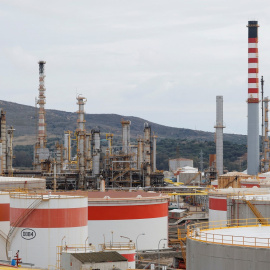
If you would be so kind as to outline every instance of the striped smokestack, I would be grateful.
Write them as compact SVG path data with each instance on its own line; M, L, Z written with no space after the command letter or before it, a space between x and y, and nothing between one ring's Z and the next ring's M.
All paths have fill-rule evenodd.
M257 175L259 171L259 116L259 96L258 73L259 69L258 68L258 28L259 26L257 21L249 21L247 26L248 28L248 102L248 141L247 146L248 150L247 165L247 173L251 175Z

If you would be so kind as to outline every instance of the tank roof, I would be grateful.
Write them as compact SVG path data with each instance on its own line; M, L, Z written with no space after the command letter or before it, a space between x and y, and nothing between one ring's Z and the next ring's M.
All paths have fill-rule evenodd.
M207 235L207 239L214 239L215 243L219 243L237 245L250 246L269 247L270 226L259 226L252 227L238 227L226 228L210 230L201 231L202 237Z
M264 194L268 194L270 193L270 189L268 188L259 188L255 186L251 188L231 188L231 187L224 189L214 189L209 191L209 196L235 195L241 195Z

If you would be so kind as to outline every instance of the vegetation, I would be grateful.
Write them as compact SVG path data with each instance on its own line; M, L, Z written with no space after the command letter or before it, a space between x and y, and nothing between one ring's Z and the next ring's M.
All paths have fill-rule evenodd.
M188 140L186 139L182 140L170 139L163 139L157 142L157 168L161 170L168 170L168 163L169 159L177 158L181 157L191 159L194 161L194 167L200 168L200 153L202 150L203 156L203 166L205 170L209 165L209 154L215 154L216 150L215 142L209 141ZM233 143L224 140L224 170L232 171L235 170L244 170L246 167L246 161L245 155L247 151L246 145ZM242 162L240 165L240 160Z

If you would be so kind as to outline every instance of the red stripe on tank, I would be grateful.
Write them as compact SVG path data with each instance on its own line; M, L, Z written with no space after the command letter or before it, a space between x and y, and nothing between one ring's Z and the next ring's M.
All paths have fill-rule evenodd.
M248 88L248 93L259 93L259 89L257 88Z
M151 218L168 217L168 206L167 202L162 204L142 205L119 206L88 206L88 220L118 220L139 219L146 219Z
M258 38L248 38L248 43L258 43Z
M258 63L258 58L248 58L248 63Z
M3 221L9 221L10 219L10 204L8 203L6 204L0 204L0 222Z
M28 210L21 208L10 208L10 216L11 226L19 227L40 228L55 228L76 227L87 226L87 207L82 208L78 208L58 209L36 209L31 212L23 222L18 224L20 217L26 215Z
M225 199L209 198L209 209L213 210L226 211L227 211L227 201L226 197Z
M248 83L258 83L258 78L248 78Z
M248 73L258 73L259 71L259 69L257 68L248 68Z
M248 53L258 53L258 48L248 48Z

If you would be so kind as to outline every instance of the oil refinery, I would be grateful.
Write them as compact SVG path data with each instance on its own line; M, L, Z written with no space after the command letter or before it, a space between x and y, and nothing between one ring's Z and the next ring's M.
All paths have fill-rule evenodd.
M0 137L0 270L21 267L35 267L41 269L69 270L82 269L149 269L158 270L187 269L191 270L206 269L256 269L265 270L270 268L270 167L268 127L268 97L263 96L264 78L261 79L262 97L262 150L260 154L259 114L258 21L248 21L248 69L247 172L228 172L224 169L223 158L223 130L225 126L223 119L223 95L216 95L215 154L211 154L209 166L205 171L193 167L193 160L185 158L169 159L169 172L162 171L157 168L157 144L158 136L147 121L141 128L143 134L131 139L131 120L121 119L122 134L120 146L113 133L105 131L106 139L101 139L101 130L97 129L86 130L85 109L87 96L77 95L76 100L78 105L76 130L63 130L63 141L56 143L54 156L47 145L46 114L45 61L39 61L39 84L37 129L32 170L19 170L13 168L13 138L16 126L7 128L5 111L1 109Z

